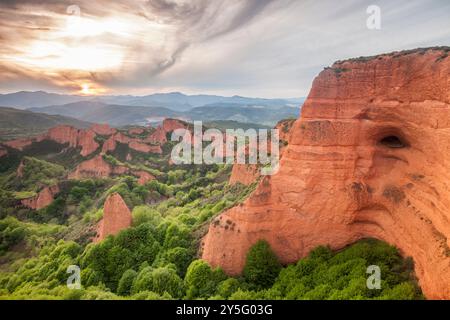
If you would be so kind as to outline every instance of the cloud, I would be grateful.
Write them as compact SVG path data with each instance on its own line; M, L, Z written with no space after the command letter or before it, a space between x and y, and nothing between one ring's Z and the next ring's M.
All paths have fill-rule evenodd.
M68 20L76 17L68 17L67 8L74 2L62 0L28 1L24 0L12 1L1 2L0 27L1 65L9 70L17 70L15 78L20 79L25 75L30 75L33 68L39 73L44 83L59 85L66 82L94 82L100 86L114 87L145 86L145 81L153 78L175 65L186 49L193 44L211 40L231 32L247 24L267 7L274 0L230 0L225 2L217 0L179 1L160 0L138 1L77 1L81 14L80 21L72 33L66 31ZM97 64L102 65L105 59L110 60L119 55L123 61L116 65L111 64L108 68L95 68L91 70L74 70L69 67L78 65L74 63L79 57L72 57L72 52L86 52L86 60L91 60L100 52L104 52L104 59L100 58ZM119 24L123 24L123 30L114 30ZM102 23L113 28L102 27Z
M382 30L375 31L366 29L367 8L373 1L345 0L341 1L281 0L104 0L97 1L85 0L5 0L0 3L0 90L43 89L51 88L55 91L77 91L85 82L100 91L107 90L112 93L135 93L164 90L179 90L228 94L271 96L306 95L315 75L324 67L339 59L423 46L450 44L449 2L445 0L432 0L425 2L419 0L377 1L382 11ZM75 3L81 8L80 20L67 14L67 8Z

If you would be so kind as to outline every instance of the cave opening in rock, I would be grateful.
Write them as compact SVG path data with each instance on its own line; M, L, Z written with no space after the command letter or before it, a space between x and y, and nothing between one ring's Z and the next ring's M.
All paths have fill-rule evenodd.
M390 135L381 139L379 143L380 144L387 147L392 148L402 148L406 147L406 143L404 143L402 139L394 135Z

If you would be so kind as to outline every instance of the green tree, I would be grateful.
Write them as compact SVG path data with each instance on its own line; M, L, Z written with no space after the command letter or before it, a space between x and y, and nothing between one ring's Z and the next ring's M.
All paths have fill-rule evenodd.
M172 248L166 251L165 255L165 259L167 263L171 263L175 265L177 269L177 273L182 277L184 277L186 273L186 271L193 258L193 254L192 254L191 250L185 248L179 247L175 247L177 248Z
M153 291L153 268L149 267L146 267L141 270L140 271L135 280L132 286L131 292L132 294L136 294L143 291Z
M128 270L124 272L118 284L117 294L124 296L130 295L133 283L137 276L137 272L131 269L128 269Z
M174 298L180 298L184 296L184 286L183 281L177 274L173 269L167 268L158 268L152 271L152 282L153 280L152 291L162 295L167 292Z
M132 215L133 217L133 223L136 227L144 223L148 223L156 227L157 226L163 221L162 217L160 213L154 209L151 208L147 206L138 206L133 209Z
M238 290L240 289L240 282L235 278L230 278L223 281L218 285L217 292L218 295L224 298L228 298L234 293Z
M253 246L251 248L248 252L243 274L248 283L258 288L267 288L271 287L278 275L281 269L281 265L276 256L271 249L269 244L265 240L260 240Z
M213 270L205 261L201 260L194 260L190 265L186 273L185 279L186 291L187 289L186 295L188 299L201 298L207 298L215 293L218 284L222 281L226 279L226 276L220 268Z

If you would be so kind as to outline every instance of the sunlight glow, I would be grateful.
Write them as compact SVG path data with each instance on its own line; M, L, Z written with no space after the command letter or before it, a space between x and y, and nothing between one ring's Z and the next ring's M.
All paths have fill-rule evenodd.
M83 84L82 86L81 93L87 95L93 94L92 93L88 84Z

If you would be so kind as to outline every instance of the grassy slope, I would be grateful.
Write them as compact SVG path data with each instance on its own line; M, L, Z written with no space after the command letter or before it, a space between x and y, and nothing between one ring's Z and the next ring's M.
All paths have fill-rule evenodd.
M80 128L84 128L89 127L90 123L72 118L56 115L50 115L23 110L5 107L0 107L0 140L4 141L21 137L25 137L44 132L50 128L58 125L65 124Z

